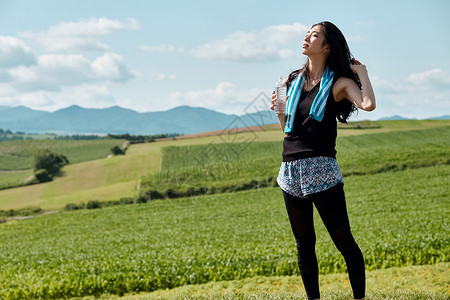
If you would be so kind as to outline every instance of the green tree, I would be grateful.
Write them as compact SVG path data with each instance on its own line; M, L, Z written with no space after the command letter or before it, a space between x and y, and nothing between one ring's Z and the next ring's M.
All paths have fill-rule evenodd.
M119 147L120 146L116 146L112 148L111 149L111 153L112 151L113 155L124 155L125 153L126 152Z
M41 182L47 181L51 180L54 176L58 174L62 166L63 166L69 163L67 157L61 154L54 153L47 149L38 149L34 151L33 158L32 167L35 173L36 178ZM44 169L47 172L43 172Z

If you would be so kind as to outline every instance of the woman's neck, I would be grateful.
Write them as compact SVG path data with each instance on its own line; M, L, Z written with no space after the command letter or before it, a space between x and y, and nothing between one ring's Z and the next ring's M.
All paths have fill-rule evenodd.
M312 79L320 79L325 69L325 67L326 57L322 56L318 56L320 57L309 57L309 60L307 68L308 68L309 76Z

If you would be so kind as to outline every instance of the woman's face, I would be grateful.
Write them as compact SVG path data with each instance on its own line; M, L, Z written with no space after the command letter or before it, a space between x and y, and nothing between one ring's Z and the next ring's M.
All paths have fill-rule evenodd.
M323 45L325 38L323 31L323 29L321 25L316 25L309 30L306 35L303 42L302 53L307 56L317 54L325 54L329 51L329 47L328 44Z

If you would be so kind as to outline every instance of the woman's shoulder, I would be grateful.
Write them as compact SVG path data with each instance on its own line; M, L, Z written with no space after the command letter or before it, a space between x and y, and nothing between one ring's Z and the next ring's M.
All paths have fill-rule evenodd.
M341 88L349 84L354 83L353 79L346 77L340 77L336 79L333 86L333 90L335 88Z
M345 92L347 88L354 85L357 86L355 82L351 79L347 77L340 77L336 79L334 84L333 85L332 92L334 97L337 102L345 98Z

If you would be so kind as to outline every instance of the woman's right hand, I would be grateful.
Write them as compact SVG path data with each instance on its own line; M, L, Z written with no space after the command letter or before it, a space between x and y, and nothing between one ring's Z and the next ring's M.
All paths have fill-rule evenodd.
M275 91L273 91L272 96L271 104L270 105L270 109L275 112L275 104L277 100L276 97ZM289 96L286 97L286 102L282 103L283 107L281 109L282 112L276 112L277 115L282 115L286 114L284 112L286 108L285 106L289 98Z
M274 110L274 109L276 98L275 91L273 91L272 94L272 98L270 106L270 108L273 112Z

